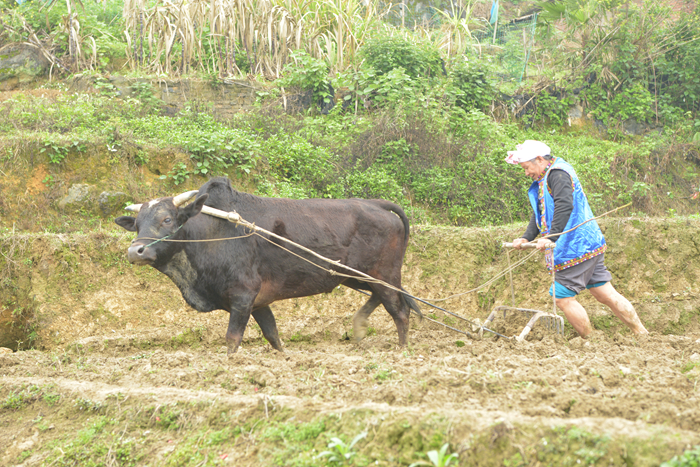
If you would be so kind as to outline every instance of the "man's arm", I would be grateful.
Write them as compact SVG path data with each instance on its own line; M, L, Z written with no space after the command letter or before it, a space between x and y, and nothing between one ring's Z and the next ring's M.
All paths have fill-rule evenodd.
M571 177L565 171L558 169L553 169L548 178L548 186L551 191L554 202L554 212L549 234L554 234L563 232L568 222L573 210L573 187ZM549 238L551 241L556 242L559 236Z
M561 233L565 228L568 222L573 209L573 187L571 177L564 171L560 169L553 169L548 178L548 186L551 191L555 206L554 210L552 223L549 234ZM533 213L525 233L521 237L531 243L540 233L536 220L535 214ZM557 241L558 235L545 240ZM514 243L518 240L517 238Z
M529 223L525 232L521 237L526 239L529 242L533 241L539 234L540 232L536 222L536 218L534 212L531 216Z

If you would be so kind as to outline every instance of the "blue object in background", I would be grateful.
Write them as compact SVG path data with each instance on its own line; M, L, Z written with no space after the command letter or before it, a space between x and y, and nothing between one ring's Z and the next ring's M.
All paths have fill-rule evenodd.
M490 15L490 24L495 24L498 20L498 15L499 5L498 0L493 0Z

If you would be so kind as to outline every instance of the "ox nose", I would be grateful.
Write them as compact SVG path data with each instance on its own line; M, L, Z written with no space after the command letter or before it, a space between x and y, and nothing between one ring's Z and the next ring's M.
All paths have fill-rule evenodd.
M128 249L127 255L130 262L134 264L145 264L153 262L155 259L155 254L152 249L146 248L146 245L139 243L133 243Z

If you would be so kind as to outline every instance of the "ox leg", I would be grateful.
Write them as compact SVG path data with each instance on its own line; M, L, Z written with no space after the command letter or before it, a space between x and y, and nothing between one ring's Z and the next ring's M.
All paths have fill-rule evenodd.
M353 317L353 331L354 339L357 343L366 336L368 325L368 319L371 314L381 302L380 298L376 293L372 293L370 299L357 311Z
M251 314L260 327L262 333L265 338L271 345L274 349L283 352L282 342L279 337L275 318L269 306L265 306L254 310Z
M238 308L233 308L230 312L228 328L226 334L226 339L228 350L228 355L235 353L240 345L248 322L251 314L250 308L236 309Z
M406 302L398 292L384 288L383 288L375 292L380 295L382 304L393 319L397 329L399 340L399 345L403 347L407 344L408 339L409 321L409 315L410 311Z

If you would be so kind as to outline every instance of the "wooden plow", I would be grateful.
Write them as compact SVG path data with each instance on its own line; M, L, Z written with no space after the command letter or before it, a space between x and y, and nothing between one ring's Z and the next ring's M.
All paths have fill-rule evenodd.
M557 313L556 304L555 271L552 269L553 303L552 312L516 307L513 280L511 271L509 271L509 283L511 292L512 306L496 306L491 312L483 324L483 326L489 326L501 311L503 314L505 320L509 311L524 313L531 316L527 324L519 335L513 337L519 342L524 341L537 322L541 320L547 330L555 332L560 335L564 335L564 318ZM536 243L526 243L520 246L523 248L536 248ZM503 248L513 248L513 243L503 243ZM510 253L507 249L508 259L508 265L510 270ZM479 329L479 336L482 337L484 328ZM553 244L550 248L554 248L557 244Z

